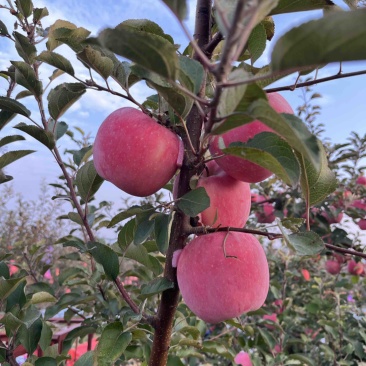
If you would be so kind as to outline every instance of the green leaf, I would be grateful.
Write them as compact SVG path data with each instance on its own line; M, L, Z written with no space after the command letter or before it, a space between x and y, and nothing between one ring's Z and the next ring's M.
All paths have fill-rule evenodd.
M89 252L97 262L103 266L104 271L107 276L113 280L115 280L119 273L119 262L117 254L108 246L101 243L95 242L88 242L87 247L88 245Z
M187 215L191 217L195 217L196 216L210 206L210 199L206 192L206 190L202 187L193 190L187 193L183 196L177 201L177 207Z
M197 61L185 56L179 56L179 79L182 84L183 85L194 93L196 94L200 91L201 87L204 77L204 70L202 64Z
M17 160L26 156L36 151L32 150L19 150L17 151L10 151L3 154L0 158L0 169L1 169Z
M18 135L9 135L11 136L6 136L1 139L0 140L0 147L2 147L8 144L13 142L25 140L26 139L22 136Z
M0 35L7 36L9 35L6 25L0 20Z
M53 132L54 135L56 140L60 139L67 131L68 130L68 126L65 122L61 121L60 122L56 122L52 119L48 124L48 130Z
M50 357L46 356L47 357L42 357L38 358L35 362L35 366L57 366L57 363L55 358Z
M205 353L209 353L218 355L223 356L233 361L234 357L233 353L224 345L217 341L206 341L201 345L203 346L201 352Z
M48 322L43 321L43 323L40 341L39 340L39 344L42 350L45 351L51 344L52 339L52 335L53 333L51 327L46 323Z
M87 45L81 52L77 54L77 57L94 70L106 80L112 73L114 69L114 63L109 57L103 56L101 52L90 45Z
M86 87L80 83L64 83L59 85L55 88L51 90L47 98L49 103L48 104L49 112L52 118L57 121L86 91Z
M119 232L118 235L118 244L120 248L121 248L123 252L129 247L129 245L133 243L135 233L136 229L136 220L132 219L126 223Z
M290 0L279 0L278 5L271 11L271 15L287 13L296 12L308 11L312 10L321 9L334 5L333 1L327 0L296 0L298 1Z
M316 366L317 363L313 360L307 356L302 354L290 354L292 355L288 355L288 359L291 360L296 360L301 362L301 365L314 366Z
M70 220L82 226L84 225L83 219L80 216L77 212L69 212L67 215Z
M366 60L366 50L363 46L366 35L366 10L358 10L356 11L335 12L320 19L311 21L300 26L292 29L278 40L273 50L271 58L272 69L275 71L285 70L330 63L330 62Z
M217 114L219 118L226 116L232 113L237 107L243 98L248 85L244 84L233 87L224 88L217 108ZM241 68L237 68L228 76L228 81L233 81L248 80L248 74Z
M32 14L33 10L33 4L31 0L16 0L15 3L17 8L22 15L26 18L27 18Z
M306 201L307 201L309 206L322 202L328 195L335 191L337 187L337 180L334 173L330 169L328 166L328 162L325 150L321 142L319 140L318 143L320 154L320 167L317 169L305 158L298 154L298 156L302 172L300 180L301 188Z
M175 48L171 43L164 38L153 34L135 29L128 26L119 25L117 29L106 29L99 35L98 39L104 47L119 55L127 58L139 65L168 79L175 80L178 67L178 59Z
M74 70L70 61L63 56L57 53L50 51L43 51L37 58L37 60L44 62L73 76L74 76Z
M6 333L8 336L11 335L15 334L23 323L21 320L16 317L9 311L0 319L0 324L3 324L5 327Z
M85 337L86 335L95 333L95 328L90 326L80 326L70 331L65 338L63 342L63 352L68 352L71 347L73 342L75 338L80 337Z
M155 217L155 239L160 252L163 254L165 254L167 250L169 245L170 233L172 219L172 215L162 214L160 214Z
M78 189L78 192L85 202L88 202L91 197L96 193L104 181L98 174L94 166L93 161L89 161L82 166L78 171L76 175L75 183Z
M11 63L15 68L15 81L24 87L35 95L39 97L42 93L43 89L42 84L38 79L34 71L31 66L24 62L18 61L11 61Z
M272 335L271 333L264 329L258 327L258 330L263 339L268 346L271 351L275 346L277 342L276 341Z
M37 49L34 45L30 43L29 38L17 32L13 32L13 36L15 40L15 47L20 57L22 57L24 61L28 64L33 64L34 61L37 53Z
M33 13L33 19L35 23L42 19L43 18L49 15L48 9L45 7L43 8L34 8Z
M177 17L178 19L183 20L187 18L188 12L186 1L187 0L163 0L163 1Z
M94 353L94 364L101 366L109 366L113 365L118 358L122 355L132 339L132 334L129 332L123 332L123 326L121 322L113 322L115 323L108 324L103 330L101 335L96 349Z
M10 277L10 273L8 265L5 262L1 261L0 262L0 277L4 277L5 280L8 280Z
M162 267L158 259L153 256L149 255L146 249L143 245L130 245L125 253L125 257L128 258L132 259L143 265L153 272L155 275L159 275L162 271Z
M73 155L73 159L76 165L79 166L85 159L91 155L92 151L92 145L91 145L84 147L77 151L75 151Z
M36 349L41 336L42 328L43 324L41 319L39 318L36 320L28 327L26 325L22 325L19 329L18 337L19 337L20 342L24 347L27 351L28 354L32 354Z
M265 168L271 171L288 184L294 187L299 183L300 175L300 166L298 160L289 144L287 142L277 135L269 132L264 132L257 135L246 143L233 143L222 152L248 160Z
M260 59L259 58L263 53L266 47L267 35L266 30L263 24L259 23L253 30L248 40L248 49L251 57L251 61L253 65L254 64L256 60Z
M29 91L28 90L24 90L20 92L16 95L15 99L17 99L15 100L21 99L26 97L34 95Z
M88 366L93 365L94 351L89 351L84 354L80 356L80 357L74 364L74 366Z
M34 294L33 295L30 301L31 304L36 304L45 303L56 302L57 300L56 298L49 293L47 292L38 292Z
M158 277L153 280L144 286L143 287L141 291L141 295L147 296L151 296L164 291L168 289L173 289L174 287L174 283L170 281L163 277Z
M269 16L265 18L264 19L261 23L264 27L266 32L266 39L270 41L273 37L275 33L275 24L273 18L274 17Z
M44 145L51 150L55 147L55 141L53 133L49 131L46 131L36 126L32 125L28 125L24 123L20 123L13 127L17 129L18 129L28 134Z
M135 215L149 212L153 213L154 209L151 205L147 205L139 206L134 205L129 208L125 211L123 211L119 213L115 216L113 217L108 226L109 228L112 227L118 223L128 218L135 216Z
M8 296L6 304L6 312L14 311L13 310L14 307L21 309L23 308L27 301L25 294L25 291L24 291L26 283L25 282L21 282L19 286L17 286L15 290Z
M312 231L300 232L295 233L291 234L287 234L279 220L276 221L283 235L283 237L286 243L291 249L295 250L297 255L301 256L314 255L320 253L325 247L324 243L317 233Z
M4 112L9 112L12 114L5 116L4 114L0 120L0 130L7 122L11 121L10 120L13 116L13 114L19 114L28 117L31 115L31 112L22 104L10 98L6 97L0 97L0 107L3 113ZM8 119L7 121L5 117L9 118Z
M149 213L147 214L139 215L137 218L137 223L134 240L134 244L137 245L144 243L147 240L154 229L154 219L151 219L151 214Z

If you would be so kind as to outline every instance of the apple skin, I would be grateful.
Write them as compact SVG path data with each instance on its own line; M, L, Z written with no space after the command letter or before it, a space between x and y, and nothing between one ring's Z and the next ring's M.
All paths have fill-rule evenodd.
M252 366L252 363L249 354L243 351L241 351L235 356L234 361L235 363L242 366Z
M217 164L228 174L234 178L241 181L252 183L260 182L272 175L272 172L253 163L235 156L226 156L216 159ZM219 140L222 138L227 147L233 142L242 142L244 143L251 139L256 135L263 132L274 132L271 128L258 120L257 120L233 129L219 136L216 136L211 139L209 148L212 155L221 155L222 151L219 147ZM294 113L291 107L285 99L279 93L271 93L267 95L269 103L273 109L279 113L285 113L292 114Z
M358 177L356 181L356 184L361 185L362 185L366 186L366 176L362 176L362 175Z
M364 264L361 262L357 262L354 260L350 260L348 263L348 272L352 275L360 275L364 273Z
M362 230L366 230L366 219L362 219L357 223L360 229Z
M341 267L340 263L336 260L327 260L325 264L325 268L327 272L333 275L336 275L340 273Z
M198 182L197 187L204 187L210 199L210 207L201 212L199 215L201 223L205 226L219 227L220 226L243 227L247 221L250 213L251 204L250 195L251 197L250 186L248 183L242 182L234 179L222 171L222 172L217 175L212 175L208 177L201 177Z
M117 110L108 116L99 128L93 148L94 164L99 175L112 183L125 192L135 196L143 197L153 194L163 187L173 176L177 169L181 164L183 148L181 141L175 133L160 125L153 119L136 109L126 107Z
M366 211L366 201L363 199L357 199L359 200L354 200L354 201L351 205L352 207L362 210Z
M260 208L264 211L259 211L255 212L255 215L257 219L258 223L273 223L271 222L275 221L276 217L274 213L275 210L272 204L273 203L265 202L266 203L262 204L262 208Z
M325 211L322 212L321 215L322 216L326 219L329 224L333 224L340 223L343 217L343 212L339 212L334 206L329 206L329 212Z
M277 315L276 313L274 313L267 315L267 314L263 316L264 321L265 320L269 320L275 323L277 323L278 322ZM274 330L275 328L275 326L270 324L265 324L265 327L271 330Z
M259 309L265 301L269 287L269 273L268 264L265 253L259 242L253 235L239 232L217 232L196 237L181 252L177 265L177 276L179 287L185 302L192 312L205 321L211 323L217 323L240 315L247 312Z

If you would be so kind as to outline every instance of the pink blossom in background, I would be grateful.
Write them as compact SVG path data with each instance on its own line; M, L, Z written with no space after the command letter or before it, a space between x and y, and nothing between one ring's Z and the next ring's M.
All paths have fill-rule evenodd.
M235 356L234 361L235 363L239 365L246 366L252 366L252 363L249 354L243 351L241 351Z

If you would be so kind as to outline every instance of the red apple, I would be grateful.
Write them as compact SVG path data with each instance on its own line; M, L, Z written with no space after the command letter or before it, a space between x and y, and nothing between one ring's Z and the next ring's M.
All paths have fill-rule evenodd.
M366 201L363 199L358 199L360 200L355 200L351 205L352 207L362 210L366 211Z
M215 160L210 160L205 164L206 166L203 172L202 176L206 177L208 176L217 175L224 171L222 169L218 164L217 164Z
M358 263L354 260L350 260L348 264L348 272L353 275L360 275L364 273L364 265L362 262L358 262Z
M108 116L99 128L95 141L93 151L95 167L99 175L127 193L140 197L151 195L163 187L172 177L181 163L183 150L181 141L176 134L159 124L154 120L140 111L129 107L117 110Z
M306 281L310 281L311 276L310 275L309 271L306 269L301 269L302 274L304 278Z
M220 174L207 177L201 177L198 182L197 187L204 187L210 199L210 207L200 213L200 220L203 225L216 227L220 226L243 227L247 221L250 211L251 206L250 193L250 184L236 180L231 177L222 171Z
M249 354L243 351L241 351L235 356L234 361L235 363L242 366L252 366L252 363Z
M257 218L258 223L272 223L275 219L276 217L274 213L275 210L272 204L273 203L266 202L265 203L261 205L260 211L255 212L255 215Z
M362 176L364 175L360 176L359 176L356 181L356 184L362 185L366 186L366 176Z
M240 315L247 312L259 309L265 301L269 287L269 270L265 253L259 242L253 235L236 232L217 232L200 236L192 240L181 252L177 265L177 273L178 283L184 300L189 308L199 317L208 323L217 323Z
M358 224L358 225L361 230L366 230L366 219L363 219L359 220L357 224Z
M333 275L337 275L340 271L341 270L341 266L339 262L335 260L327 260L325 264L325 268L327 272Z
M216 159L216 161L225 172L238 180L251 183L259 182L269 177L272 173L272 172L253 163L235 156L226 156ZM233 129L219 136L216 136L211 139L209 148L212 155L221 155L222 151L219 147L219 142L221 138L227 147L233 142L245 142L262 132L275 132L265 124L258 120L254 121ZM281 95L277 93L271 93L267 95L269 103L273 109L280 113L294 114L291 107Z
M268 315L267 314L263 316L264 321L265 320L269 320L275 323L279 322L278 321L277 316L277 314L273 313ZM275 329L275 326L274 326L270 324L265 324L265 328L266 327L271 330Z
M329 211L323 211L321 214L327 221L329 224L333 224L338 223L342 220L343 216L343 213L338 210L333 206L330 206L328 207Z

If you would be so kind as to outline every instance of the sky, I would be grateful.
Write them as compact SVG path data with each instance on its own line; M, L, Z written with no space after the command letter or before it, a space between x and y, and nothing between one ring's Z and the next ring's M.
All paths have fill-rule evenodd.
M107 27L113 27L125 20L147 18L157 23L174 38L175 42L184 48L188 42L176 19L165 5L157 0L146 0L142 1L130 0L79 1L73 0L34 0L34 6L39 8L46 6L51 15L43 20L43 27L51 26L57 19L64 19L89 29L94 36ZM361 135L366 134L366 112L365 93L366 75L338 80L314 86L312 90L324 96L316 101L323 109L318 121L325 124L326 136L334 142L345 142L351 131L356 131ZM34 149L38 151L14 163L5 168L5 173L14 176L12 183L15 190L30 199L38 199L40 182L53 183L60 174L60 170L49 151L27 135L27 141L9 145L9 149ZM108 94L95 91L89 91L68 110L62 118L73 131L75 127L81 128L87 133L94 137L100 124L113 110L129 105L125 100ZM261 66L268 63L271 50L277 39L292 27L322 15L320 11L275 16L276 30L275 36L264 54L254 66ZM0 37L0 70L5 70L9 65L8 60L19 60L11 41ZM98 194L100 200L118 201L122 192L106 181ZM84 79L89 77L86 69L75 58L66 46L60 46L56 51L71 59L76 73ZM301 103L301 90L291 92L283 92L282 95L287 99L294 109ZM0 138L10 134L19 134L19 131L12 128L15 124L27 121L22 117L17 117L0 132ZM152 93L140 83L132 88L131 93L140 101ZM189 0L189 16L186 22L187 27L193 32L195 5L195 1ZM366 69L366 62L344 64L343 68L344 72ZM321 69L318 77L330 76L338 71L339 65L334 64ZM0 19L12 30L13 19L6 12L0 9ZM36 105L29 98L21 100L31 110L33 118L37 119L38 115ZM61 152L72 146L66 136L57 142ZM272 85L271 87L292 84L296 78L292 75ZM46 65L42 69L41 77L46 79L54 69ZM6 83L0 79L0 96L5 94ZM54 85L63 81L73 82L68 76L61 76ZM6 0L0 0L1 5Z

